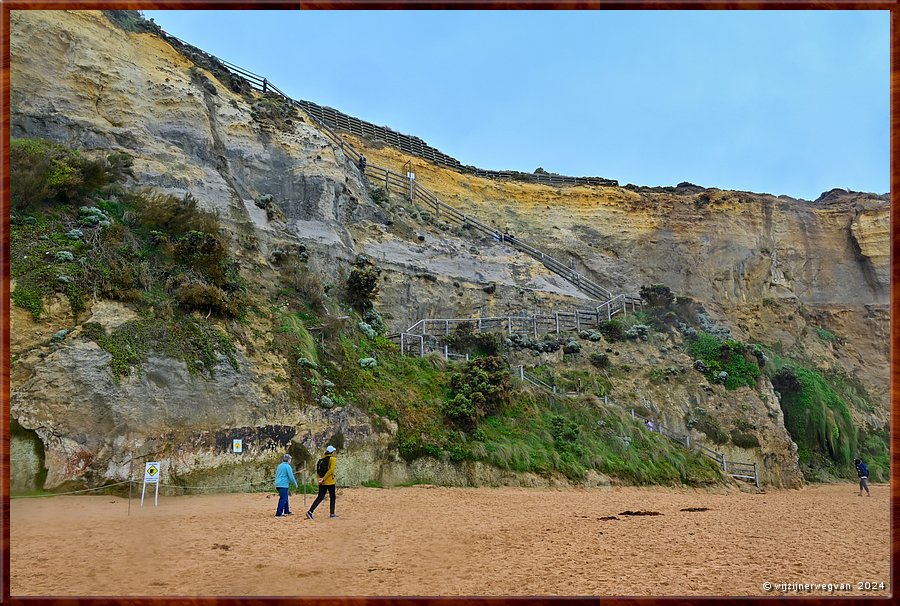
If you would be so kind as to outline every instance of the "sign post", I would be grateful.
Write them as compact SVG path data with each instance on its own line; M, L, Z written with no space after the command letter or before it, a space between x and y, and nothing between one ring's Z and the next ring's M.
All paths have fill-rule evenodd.
M143 504L146 486L148 484L155 484L155 492L154 505L158 507L158 492L160 469L160 462L147 462L145 465L145 472L141 498L141 508Z

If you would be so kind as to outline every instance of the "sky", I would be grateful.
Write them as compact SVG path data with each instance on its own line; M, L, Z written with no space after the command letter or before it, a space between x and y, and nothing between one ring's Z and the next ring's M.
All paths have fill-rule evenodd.
M212 54L265 77L290 96L328 106L367 121L418 137L461 162L487 169L532 172L538 167L565 175L606 177L637 185L664 186L686 181L708 187L753 191L813 200L832 187L879 193L889 192L889 11L143 11L168 32Z

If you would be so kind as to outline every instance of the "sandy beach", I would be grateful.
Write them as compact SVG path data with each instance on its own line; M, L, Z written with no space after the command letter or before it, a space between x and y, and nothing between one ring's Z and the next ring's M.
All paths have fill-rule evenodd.
M889 486L874 485L871 498L857 497L855 484L838 484L754 494L659 488L564 489L406 487L390 489L338 488L337 519L329 519L327 501L318 508L316 521L305 519L302 494L290 497L295 516L274 518L277 497L263 493L161 497L158 507L133 501L128 515L128 499L106 496L71 496L11 500L11 595L236 595L585 595L614 596L721 595L861 595L885 597L890 594ZM780 583L847 583L850 588L797 590L780 587ZM627 511L657 512L661 515L621 515Z

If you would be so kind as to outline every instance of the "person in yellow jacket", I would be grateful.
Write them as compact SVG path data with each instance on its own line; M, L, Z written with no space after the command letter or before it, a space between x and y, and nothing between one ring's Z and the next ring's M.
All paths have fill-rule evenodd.
M311 520L314 519L313 513L317 507L324 499L326 492L329 494L330 514L330 518L336 518L335 509L335 478L336 458L334 454L336 449L333 445L327 445L323 459L327 459L327 469L324 474L318 478L319 488L317 497L306 514L307 518ZM317 468L317 476L319 471Z

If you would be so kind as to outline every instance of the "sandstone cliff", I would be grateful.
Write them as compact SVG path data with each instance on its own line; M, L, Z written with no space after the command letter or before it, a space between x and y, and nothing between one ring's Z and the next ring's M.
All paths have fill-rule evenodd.
M382 268L382 287L376 305L391 330L402 330L420 318L503 315L529 309L563 309L588 303L578 289L531 259L494 241L477 240L408 209L398 197L377 205L356 166L298 111L274 117L258 97L235 91L153 33L125 33L100 13L77 11L15 11L11 18L11 123L13 136L48 138L77 148L128 152L134 159L135 182L166 192L193 195L203 207L217 212L243 277L260 293L277 291L286 254L293 264L299 259L324 282L340 283L350 262L363 252ZM836 192L816 202L701 188L567 187L489 180L439 167L380 144L347 136L372 162L398 171L411 159L419 180L448 203L539 244L612 290L636 294L641 284L662 283L703 303L714 319L743 341L759 341L846 375L865 386L877 407L856 420L863 427L887 422L888 238L888 201L871 195ZM80 480L96 483L126 477L130 459L161 458L165 476L215 483L265 481L274 451L298 444L312 452L337 432L346 439L349 458L344 481L433 479L454 483L529 481L477 464L462 468L425 459L406 466L391 447L392 427L376 423L352 402L330 409L297 405L286 392L284 368L265 347L266 337L247 336L238 346L236 371L222 358L213 379L192 375L183 363L164 356L149 357L141 372L117 384L105 366L109 354L78 334L77 325L86 319L112 329L129 317L127 307L99 300L90 302L85 318L75 319L62 301L50 302L50 312L39 323L14 306L10 324L12 359L11 416L40 439L49 488ZM762 379L759 389L730 393L703 389L703 380L689 374L692 361L670 341L661 355L629 346L622 351L632 365L675 365L688 369L683 379L662 387L626 373L612 386L612 397L624 404L641 402L676 428L695 406L719 411L723 419L751 416L762 437L762 447L742 454L760 463L768 483L793 486L800 482L796 456L770 383ZM252 446L236 465L228 437L244 437ZM61 327L77 329L61 343L48 342ZM21 441L22 465L40 465ZM261 200L273 200L279 210L269 214ZM841 337L826 342L816 329Z

